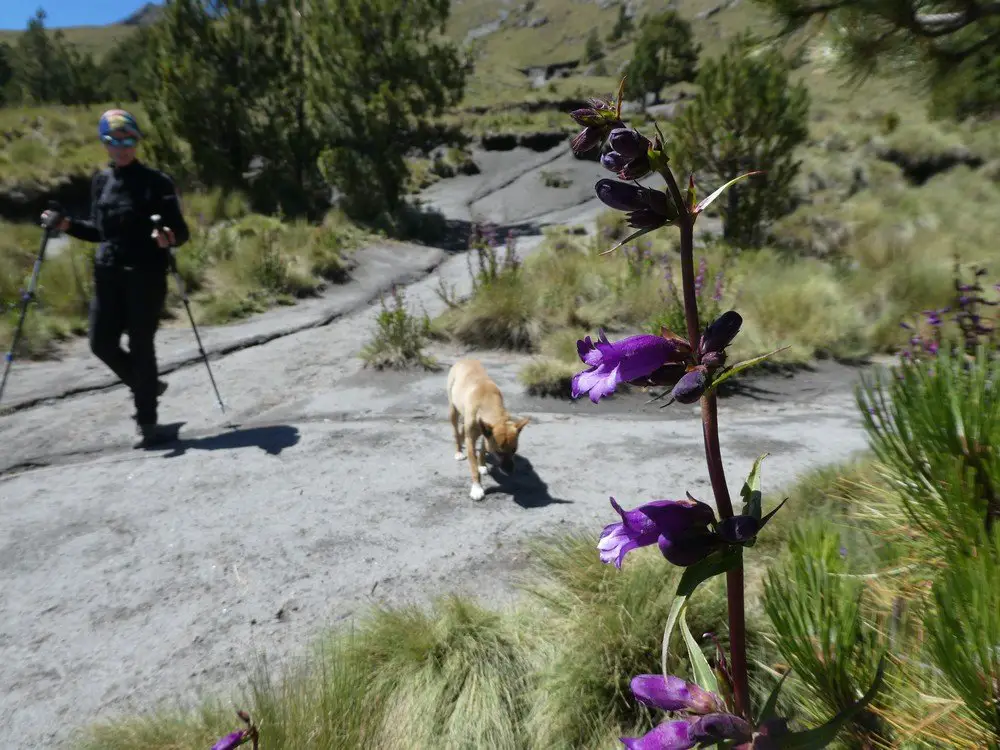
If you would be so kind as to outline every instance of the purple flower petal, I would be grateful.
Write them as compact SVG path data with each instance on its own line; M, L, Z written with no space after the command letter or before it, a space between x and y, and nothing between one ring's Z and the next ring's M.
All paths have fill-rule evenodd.
M229 734L223 737L212 746L211 750L233 750L242 744L246 737L245 732L241 730Z
M669 721L662 723L641 738L619 738L626 748L630 750L687 750L695 746L696 742L691 737L691 725L685 721Z
M658 545L662 554L666 560L677 567L688 567L701 561L721 546L722 542L717 536L707 532L686 537L669 537L665 535L661 535L658 540Z
M702 714L724 711L725 707L717 695L679 677L669 676L665 678L661 675L638 675L631 680L631 691L638 700L646 705L666 711L674 711L687 710Z
M660 533L655 523L643 510L648 506L641 506L630 511L624 511L613 496L610 499L612 506L622 518L622 522L610 524L603 529L598 544L602 563L613 563L620 569L625 554L634 549L655 543Z

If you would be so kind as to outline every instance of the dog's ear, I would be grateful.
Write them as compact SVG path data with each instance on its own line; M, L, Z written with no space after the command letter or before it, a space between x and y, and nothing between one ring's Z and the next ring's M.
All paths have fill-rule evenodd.
M514 426L518 433L528 424L530 423L530 417L524 417L516 422Z
M481 419L479 421L479 426L482 434L486 437L492 437L492 427Z

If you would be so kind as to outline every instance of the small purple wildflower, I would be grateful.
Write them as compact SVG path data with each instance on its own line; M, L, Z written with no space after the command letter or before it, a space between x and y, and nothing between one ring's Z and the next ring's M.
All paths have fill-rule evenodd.
M227 735L221 738L212 746L211 750L233 750L243 744L250 739L249 733L245 730L238 730Z
M718 542L711 533L708 525L715 521L714 510L708 505L689 497L683 500L659 500L650 502L629 511L623 510L613 496L610 503L623 520L608 525L602 530L598 544L601 562L612 563L620 569L625 555L632 550L657 543L663 555L672 563L681 566L690 565L705 557L718 547Z
M690 350L682 342L648 334L632 336L613 343L607 339L605 332L601 328L596 344L589 336L576 342L580 359L590 368L573 376L571 396L575 399L587 392L593 404L613 393L619 384L638 380L650 375L666 365L685 363Z

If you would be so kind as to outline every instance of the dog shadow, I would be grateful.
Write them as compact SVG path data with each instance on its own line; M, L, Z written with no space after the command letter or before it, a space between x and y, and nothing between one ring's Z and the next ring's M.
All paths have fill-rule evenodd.
M488 472L497 485L485 488L485 495L498 494L508 494L515 503L526 509L544 507L551 504L569 504L574 501L555 498L549 493L547 485L536 472L528 458L515 453L513 471L508 475L501 470L497 461L491 454L487 454Z
M198 438L181 438L178 433L182 422L163 426L173 431L174 440L161 446L170 450L163 458L171 458L184 455L188 450L233 450L242 448L255 447L270 455L278 455L283 451L297 444L300 439L300 433L297 427L289 425L278 425L230 429L220 433Z

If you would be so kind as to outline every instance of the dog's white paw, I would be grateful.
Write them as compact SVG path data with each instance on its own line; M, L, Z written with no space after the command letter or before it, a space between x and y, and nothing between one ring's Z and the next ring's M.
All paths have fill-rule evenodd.
M465 459L465 455L461 452L456 452L453 458L457 461L461 461Z
M480 465L479 464L478 469L480 475L484 475L488 473L488 467L484 465Z
M483 499L485 493L482 487L479 483L474 483L471 488L470 492L470 496L472 500L478 501Z

